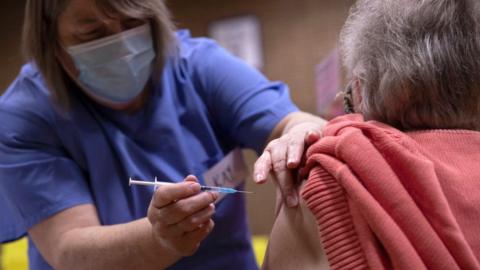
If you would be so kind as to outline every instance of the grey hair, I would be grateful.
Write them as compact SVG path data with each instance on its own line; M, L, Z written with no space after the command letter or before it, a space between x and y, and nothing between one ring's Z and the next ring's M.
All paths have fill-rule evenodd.
M366 118L384 122L403 130L430 129L467 129L480 130L480 5L478 0L359 0L352 9L341 34L340 44L344 65L350 75L360 80L362 101L357 110L364 114Z

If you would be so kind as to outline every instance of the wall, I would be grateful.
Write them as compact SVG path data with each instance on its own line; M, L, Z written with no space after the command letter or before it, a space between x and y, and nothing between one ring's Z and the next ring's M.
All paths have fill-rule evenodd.
M22 64L23 60L21 56L20 47L21 29L23 21L24 3L26 1L18 0L3 0L0 4L0 58L2 62L0 66L0 94L6 89L18 73Z
M262 39L265 65L263 72L272 80L282 80L289 84L293 100L302 109L311 112L315 112L314 85L314 68L330 50L335 47L339 31L345 19L349 7L354 0L198 0L170 0L168 3L180 28L189 28L194 36L205 36L208 30L208 26L211 21L238 15L253 14L259 17L261 23L263 35ZM21 66L22 58L19 50L24 1L14 0L3 0L0 5L0 58L3 62L0 66L0 93L7 88L18 72ZM259 187L254 185L249 178L247 189L256 191L255 195L248 196L248 205L252 231L257 234L269 232L273 221L273 210L275 197L273 185L269 184ZM248 159L250 166L255 158L253 153L248 152Z
M172 0L168 2L179 28L188 28L194 36L207 36L209 23L219 19L248 14L254 14L260 19L263 35L262 39L265 65L263 71L269 79L285 81L291 88L291 95L296 104L302 109L311 112L315 112L314 83L314 68L336 45L338 34L346 18L349 7L353 4L353 0L201 0ZM251 228L254 234L268 234L271 228L274 216L274 208L275 194L274 189L271 185L259 187L254 185L251 179L248 179L247 189L256 191L256 194L247 197ZM248 153L248 160L251 165L255 158L254 153Z

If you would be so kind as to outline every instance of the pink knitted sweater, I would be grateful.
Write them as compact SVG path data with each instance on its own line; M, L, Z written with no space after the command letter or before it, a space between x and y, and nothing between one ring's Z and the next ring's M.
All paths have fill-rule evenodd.
M365 122L360 115L348 115L334 119L325 129L323 138L307 150L307 169L310 173L302 195L317 221L320 237L332 269L450 269L480 269L480 132L461 130L432 130L404 133L386 125L373 121Z

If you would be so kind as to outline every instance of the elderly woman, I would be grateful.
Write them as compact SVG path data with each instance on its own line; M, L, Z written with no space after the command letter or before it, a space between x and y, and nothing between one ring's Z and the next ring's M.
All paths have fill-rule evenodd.
M332 120L324 131L324 137L308 150L304 173L308 173L308 179L300 189L303 199L300 209L288 209L280 205L270 241L264 269L480 269L480 259L480 116L480 5L479 1L389 0L359 0L353 8L342 32L341 45L345 65L351 77L345 96L347 112L358 112Z
M289 98L288 87L280 82L270 82L261 74L228 53L211 40L191 37L187 31L175 31L163 0L28 0L26 4L23 44L28 60L18 76L0 100L0 242L8 242L28 234L30 267L34 269L247 269L257 269L246 218L245 197L236 195L220 196L216 193L202 192L200 185L213 184L235 188L243 188L243 172L235 170L234 149L245 147L264 153L257 163L255 173L257 181L263 182L271 171L283 188L287 204L294 206L299 203L287 167L293 169L298 166L306 140L315 139L315 132L323 126L324 120L299 111ZM157 176L161 181L171 181L171 185L158 188L128 187L128 178L152 179Z

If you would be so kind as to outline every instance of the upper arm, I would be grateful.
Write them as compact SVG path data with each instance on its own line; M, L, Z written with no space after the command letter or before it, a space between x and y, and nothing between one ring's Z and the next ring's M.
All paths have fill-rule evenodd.
M10 109L3 105L0 109L0 167L0 194L2 205L0 212L0 242L11 241L25 235L29 229L63 210L82 204L89 204L93 202L85 175L74 160L67 155L55 134L54 130L42 116L37 114L18 109Z
M281 82L271 82L257 70L232 55L212 41L204 41L191 57L191 62L194 80L198 83L202 97L213 117L223 132L236 141L240 145L254 149L260 152L275 126L286 116L290 113L299 110L290 99L288 86Z
M263 269L276 269L280 270L297 269L302 269L306 270L313 269L329 269L328 261L321 244L318 233L318 228L314 217L302 199L298 208L293 208L285 207L282 203L279 207L275 221L270 236L267 252L263 266Z
M0 236L0 242L6 242L15 240L29 233L42 254L46 257L49 263L53 263L51 254L58 250L60 235L73 228L99 224L85 173L67 152L56 132L57 115L48 98L47 91L38 75L22 72L20 76L0 98Z

